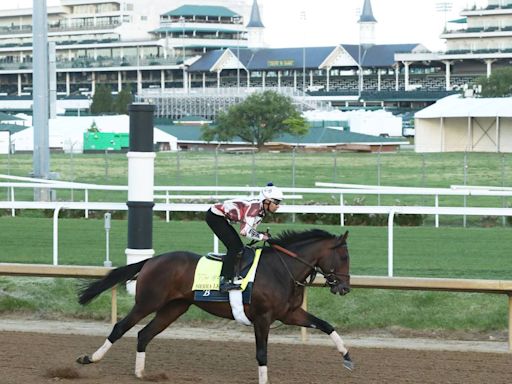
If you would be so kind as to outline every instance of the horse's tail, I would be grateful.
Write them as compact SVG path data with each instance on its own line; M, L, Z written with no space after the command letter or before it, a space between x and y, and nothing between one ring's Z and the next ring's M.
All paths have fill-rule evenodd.
M104 278L95 281L85 286L79 293L79 297L78 302L82 305L86 304L106 290L120 283L126 282L135 276L149 259L147 259L140 262L117 268L109 272Z

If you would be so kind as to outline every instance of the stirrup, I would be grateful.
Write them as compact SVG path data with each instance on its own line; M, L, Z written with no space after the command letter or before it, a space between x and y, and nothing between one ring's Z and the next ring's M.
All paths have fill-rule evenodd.
M233 280L231 279L227 279L221 278L219 289L219 291L225 293L232 290L241 290L241 285L236 283L239 281L233 282Z

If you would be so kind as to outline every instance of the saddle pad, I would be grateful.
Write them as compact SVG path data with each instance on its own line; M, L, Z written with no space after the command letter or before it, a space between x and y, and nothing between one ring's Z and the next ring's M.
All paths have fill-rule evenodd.
M195 272L194 281L193 285L192 290L219 290L219 284L220 274L222 266L222 262L206 258L202 256L197 265Z
M222 263L202 257L199 261L196 270L192 290L195 291L194 298L197 301L229 302L229 293L224 293L219 291L219 282ZM252 291L252 287L254 280L261 253L261 249L257 249L255 253L254 259L250 267L242 271L243 278L241 286L243 292L242 296L244 304L249 304Z

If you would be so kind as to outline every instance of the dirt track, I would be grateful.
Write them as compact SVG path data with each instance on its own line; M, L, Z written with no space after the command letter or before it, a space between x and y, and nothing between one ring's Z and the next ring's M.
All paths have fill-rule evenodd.
M480 384L484 383L505 384L512 383L512 355L503 353L441 352L390 349L352 348L351 355L357 365L353 373L342 368L341 359L334 347L311 345L287 345L274 343L269 346L269 376L273 383L285 384L298 383L399 383L435 383ZM101 363L81 367L73 361L79 354L92 352L104 342L104 337L94 336L8 332L0 332L0 384L38 383L117 384L140 383L133 375L135 352L135 339L131 337L123 338L114 346ZM257 368L254 344L246 342L221 342L217 341L157 339L148 346L146 372L159 382L176 384L207 383L257 384ZM47 377L48 373L62 378ZM75 374L78 378L64 378Z

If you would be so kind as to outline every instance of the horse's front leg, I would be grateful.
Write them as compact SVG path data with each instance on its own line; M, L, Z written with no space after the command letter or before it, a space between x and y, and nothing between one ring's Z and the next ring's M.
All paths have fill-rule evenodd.
M256 344L256 357L259 366L258 370L259 378L258 384L266 384L270 383L268 379L267 359L268 339L271 321L265 316L262 316L254 319L253 325L254 323L254 328Z
M344 367L350 370L353 370L354 364L351 359L348 351L344 344L343 340L335 330L329 323L314 316L300 308L295 310L295 311L288 313L286 317L280 320L285 324L290 325L295 325L310 328L318 329L330 336L336 346L338 351L342 354Z

